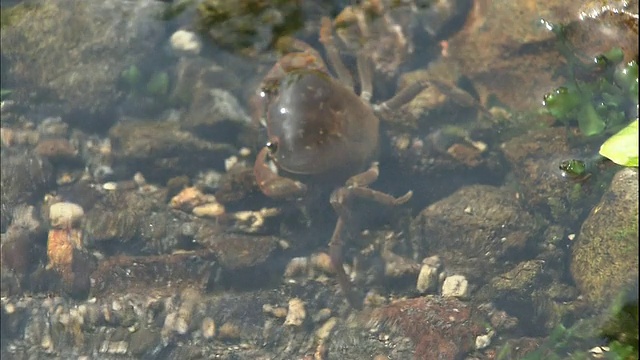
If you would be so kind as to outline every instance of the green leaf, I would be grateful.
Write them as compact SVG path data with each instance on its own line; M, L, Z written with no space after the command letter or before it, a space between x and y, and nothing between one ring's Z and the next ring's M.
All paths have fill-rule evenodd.
M601 119L592 103L585 103L582 107L579 113L578 118L578 124L581 132L586 136L592 136L597 135L603 132L606 126L605 122Z
M600 155L608 158L617 164L630 167L638 167L639 148L638 131L638 119L637 119L604 142L599 151Z
M565 119L570 117L572 111L576 109L583 100L583 95L574 88L560 87L549 93L545 94L543 104L549 113L557 119Z

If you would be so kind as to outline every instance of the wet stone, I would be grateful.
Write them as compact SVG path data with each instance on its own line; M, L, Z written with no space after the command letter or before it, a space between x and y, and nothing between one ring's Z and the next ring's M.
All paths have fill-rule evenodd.
M572 248L571 263L571 273L579 289L593 306L598 307L610 304L613 298L631 284L637 283L638 275L638 169L626 168L617 172L609 188L602 197L599 204L595 206L583 224Z
M178 30L171 35L170 39L170 43L172 48L177 54L192 55L198 55L202 48L202 43L197 34L186 30Z
M439 278L440 265L439 261L431 261L423 262L422 266L418 275L417 281L416 288L420 293L424 293L429 291L433 291L437 287Z
M227 233L222 233L215 227L204 225L196 235L195 240L204 247L214 252L217 256L222 266L229 270L236 269L253 267L264 264L273 254L277 247L279 238L270 236L254 236L241 234Z
M53 97L59 99L65 112L75 111L100 115L116 102L122 94L118 91L118 82L122 70L139 61L150 51L156 49L164 34L163 23L153 15L162 10L162 4L150 1L135 2L94 0L90 1L65 0L57 2L38 2L36 6L19 5L11 9L11 26L2 29L2 56L10 60L12 76L16 78L16 84L24 84L15 93L32 92L33 87L51 92ZM83 116L82 121L105 121L101 116Z
M200 89L200 91L194 94L194 98L189 109L181 123L181 128L192 132L204 138L214 141L222 141L237 144L239 134L250 126L251 122L249 117L233 95L226 90L214 88L215 89Z
M195 252L185 252L168 255L148 256L142 256L138 257L121 255L112 257L99 263L98 267L91 275L91 296L104 296L108 294L127 293L145 293L154 288L176 291L189 287L206 288L209 283L215 276L217 266L214 255L211 251L202 250Z
M22 282L28 279L28 274L36 267L37 263L36 259L44 259L44 249L42 245L45 236L44 229L36 215L34 206L19 205L14 210L12 214L12 221L6 231L1 235L0 254L0 262L2 277L1 288L2 294L7 294L16 293L24 289L25 283Z
M84 228L91 236L87 238L87 245L92 248L98 249L107 253L112 253L116 250L121 253L137 254L141 252L151 254L164 253L172 251L189 241L194 236L184 232L183 224L190 223L189 215L179 212L171 212L166 202L166 194L164 190L148 194L141 193L135 190L109 192L86 214Z
M36 154L44 158L47 158L51 160L56 160L73 159L78 153L77 149L66 139L60 138L52 138L48 139L41 139L38 143L34 150Z
M575 221L584 215L584 209L588 209L590 204L594 204L601 191L592 178L588 181L594 185L587 190L582 184L571 181L563 177L558 165L564 160L585 157L580 149L571 149L568 142L569 134L564 128L547 128L545 129L531 131L523 135L512 138L501 146L501 150L509 163L524 195L523 199L530 207L540 209L547 213L550 219L563 223Z
M236 203L249 198L248 200L255 200L250 196L255 194L259 191L257 185L252 167L235 165L222 175L219 182L217 191L215 192L215 196L218 201L224 204L231 203Z
M0 189L2 200L2 206L3 218L10 216L11 212L16 205L24 202L29 203L33 200L40 198L53 178L53 169L48 161L38 156L28 152L24 152L11 154L7 151L0 152L2 167L0 174Z
M492 279L490 284L491 284L493 291L502 292L511 292L525 296L529 295L529 289L535 286L538 279L542 274L543 268L543 264L541 261L531 260L520 263L513 269Z
M297 298L292 298L294 299L289 300L288 310L286 318L283 325L292 326L301 326L305 320L306 316L306 312L304 303L301 299Z
M170 97L175 102L187 106L191 104L196 94L213 88L228 89L238 89L240 81L235 72L225 71L224 68L208 58L202 57L182 57L176 66L176 75L174 87Z
M454 298L447 298L435 296L425 296L420 298L405 300L399 300L381 308L373 311L369 323L392 336L402 335L410 338L414 345L414 358L427 359L457 359L474 349L476 336L484 334L484 317L479 311L464 303Z
M412 242L418 255L438 255L442 260L447 271L465 275L473 283L480 276L500 273L501 259L510 256L522 256L529 242L541 229L541 225L520 204L514 193L507 189L483 185L473 185L461 189L448 197L428 206L413 220L410 230Z
M84 210L80 205L69 202L60 202L51 205L49 209L49 217L50 223L53 228L64 229L68 229L77 227L84 215Z
M196 174L204 169L211 168L220 170L224 169L224 159L235 153L236 148L228 143L231 139L226 139L221 143L203 140L188 132L181 130L179 122L159 121L139 121L132 120L119 123L110 129L109 134L113 147L115 164L123 165L140 172L144 173L150 182L164 182L172 177L187 174Z
M535 6L529 6L527 0L517 0L507 4L489 3L481 8L474 8L461 30L447 40L446 55L431 63L430 67L442 76L459 76L462 68L463 75L473 82L477 89L483 104L489 96L494 96L514 109L529 110L537 109L544 94L559 85L559 78L553 70L562 66L554 33L534 24L541 16L555 25L562 24L568 25L573 42L579 38L582 43L577 52L588 58L596 53L609 50L613 40L628 51L631 58L637 55L637 4L628 4L628 14L618 9L627 2L606 1L593 1L591 7L604 14L596 19L582 19L585 2L538 1Z
M445 278L442 288L442 296L447 297L455 297L461 299L465 299L469 297L470 290L469 285L467 280L464 276L458 275L453 275Z

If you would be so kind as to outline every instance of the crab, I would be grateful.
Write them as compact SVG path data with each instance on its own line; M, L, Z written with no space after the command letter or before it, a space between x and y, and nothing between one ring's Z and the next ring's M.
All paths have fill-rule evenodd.
M389 4L385 5L383 0L365 0L356 5L348 5L335 17L334 24L337 35L343 45L353 50L359 50L366 51L376 74L389 81L396 76L400 67L404 61L414 51L411 38L406 35L407 29L403 29L394 18L399 17L401 22L408 23L412 21L405 16L411 16L412 8L409 4ZM376 41L367 41L374 38Z
M267 196L274 199L300 199L306 196L310 186L332 187L330 202L337 215L337 222L328 245L330 258L340 287L352 307L359 308L360 304L343 267L343 233L350 217L349 204L356 199L366 199L385 206L392 207L404 204L412 198L412 190L398 198L369 187L379 176L379 166L376 160L379 144L379 130L380 118L414 98L427 84L423 82L417 82L405 88L389 100L375 105L371 104L372 91L370 62L365 51L358 52L356 59L361 93L356 94L351 76L341 59L333 42L331 21L323 17L319 39L326 51L329 63L337 74L336 79L332 76L319 53L309 45L299 40L287 39L287 46L291 51L282 57L267 74L262 82L260 90L269 142L259 151L254 167L254 173L260 190Z

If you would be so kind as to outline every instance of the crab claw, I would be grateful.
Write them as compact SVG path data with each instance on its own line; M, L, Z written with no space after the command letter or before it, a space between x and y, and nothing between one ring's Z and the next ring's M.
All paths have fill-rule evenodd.
M281 177L270 168L266 161L268 154L268 148L264 147L258 154L254 167L254 173L258 185L261 191L267 196L274 199L295 199L300 197L306 193L307 187L303 183L285 177Z

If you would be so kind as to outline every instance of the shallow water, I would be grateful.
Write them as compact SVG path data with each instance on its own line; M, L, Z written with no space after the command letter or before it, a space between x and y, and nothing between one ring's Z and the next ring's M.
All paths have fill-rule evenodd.
M247 343L247 350L261 341L280 358L301 356L319 324L307 323L299 336L279 333L257 340L251 335L208 339L201 317L220 323L234 318L249 335L262 320L262 304L275 303L284 308L289 298L298 297L307 303L309 316L326 307L343 320L351 312L333 275L289 282L280 276L291 259L326 251L337 218L328 202L330 178L303 177L315 190L306 202L293 203L266 198L252 182L251 170L232 178L231 190L224 190L220 179L234 161L250 168L267 135L259 125L262 108L255 103L261 80L279 58L278 39L288 36L304 41L327 57L318 36L322 15L335 18L348 2L335 1L319 4L291 2L219 4L212 22L198 21L196 6L187 2L184 12L159 2L61 2L30 18L9 10L15 2L2 2L2 87L3 91L2 134L3 203L2 208L3 253L25 258L14 262L3 255L3 283L17 282L19 286L3 285L3 317L15 314L6 307L25 297L41 298L46 294L58 295L73 308L79 281L53 273L44 264L56 264L47 250L53 236L71 237L66 229L52 229L46 217L52 196L85 208L80 249L100 267L69 265L70 273L90 272L88 296L110 299L120 292L137 292L154 279L147 292L180 293L164 311L188 308L190 325L183 331L161 323L163 343L140 351L62 350L77 337L60 341L53 351L39 344L49 356L100 354L155 357L178 356L173 346L184 341L197 348L204 337L209 350L233 358L232 344ZM334 34L346 66L357 80L357 49L373 60L373 103L384 102L413 79L433 79L432 85L415 100L393 112L381 123L380 178L370 187L397 196L413 190L412 201L391 210L363 201L353 204L354 224L345 246L345 263L361 272L354 282L359 292L375 291L385 299L421 296L414 286L423 258L439 255L442 275L464 275L472 286L462 301L474 308L490 303L516 324L490 323L496 334L486 349L460 346L458 355L471 352L475 358L523 358L517 348L541 348L529 358L588 356L585 351L609 343L591 333L581 337L578 325L592 316L610 305L591 306L574 282L570 264L576 235L620 167L602 165L584 182L565 180L557 164L569 158L593 159L603 138L586 140L574 135L575 123L566 128L542 113L542 96L564 82L568 75L556 47L556 37L539 23L542 17L568 21L547 8L531 9L525 2L504 10L492 2L450 2L453 8L399 6L388 13L411 45L375 53L395 38L376 16L369 37L346 44ZM225 216L195 217L192 204L172 206L171 199L187 186L196 184L202 192L199 205L207 203L213 193L225 206ZM18 357L29 352L30 342L21 340L27 324L3 327L2 354ZM27 241L16 235L16 207L34 205L33 216L42 225L25 231L36 240ZM342 350L356 358L366 343L351 336L328 350L330 359ZM380 254L389 249L412 264L406 274L393 277L382 269L401 265ZM176 281L198 289L205 308L198 310ZM139 274L129 268L127 255L152 270ZM596 40L592 49L580 49L586 57L603 51ZM35 164L43 157L49 165L33 170L24 163ZM298 350L282 350L285 336ZM631 297L631 313L637 314L637 295ZM442 283L426 293L440 296ZM237 358L250 358L251 352L238 350ZM429 358L417 345L415 356ZM247 211L254 211L248 221L239 218ZM34 251L14 244L32 244ZM262 208L274 209L272 213L257 213ZM193 257L174 254L195 251ZM50 275L59 279L47 284Z

